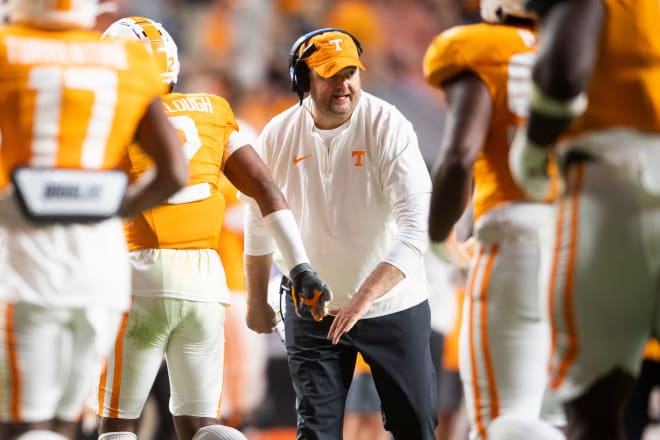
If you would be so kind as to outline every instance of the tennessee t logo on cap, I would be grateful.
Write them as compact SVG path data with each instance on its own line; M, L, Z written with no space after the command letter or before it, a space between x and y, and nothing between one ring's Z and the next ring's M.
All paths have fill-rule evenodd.
M333 76L345 67L358 67L363 70L366 70L359 58L358 48L352 38L343 32L331 31L312 37L305 46L300 49L301 54L312 44L317 48L309 56L304 59L308 67L324 78L328 78Z

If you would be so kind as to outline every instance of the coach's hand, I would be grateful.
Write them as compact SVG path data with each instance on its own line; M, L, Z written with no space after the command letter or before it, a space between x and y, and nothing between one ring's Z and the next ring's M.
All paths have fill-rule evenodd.
M349 332L355 325L369 310L373 301L363 294L358 293L354 295L339 309L329 311L334 315L334 319L329 330L327 337L335 346L339 341L342 335Z
M297 315L301 316L308 310L312 317L317 321L321 321L324 317L328 315L328 305L333 297L331 290L317 275L308 263L300 263L291 270L290 275L292 282L292 297L294 304L294 309Z

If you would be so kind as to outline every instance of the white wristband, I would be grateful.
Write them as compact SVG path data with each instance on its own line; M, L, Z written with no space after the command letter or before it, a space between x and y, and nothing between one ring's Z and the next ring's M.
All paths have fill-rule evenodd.
M276 211L264 217L264 223L268 231L275 241L285 261L289 273L292 268L301 263L310 263L305 250L298 226L290 209Z
M247 205L244 221L244 255L257 256L272 254L276 248L274 241L270 233L265 226L263 219L255 200L245 195L242 199L246 201Z
M585 111L588 105L588 100L587 95L583 92L572 98L562 101L547 95L533 82L530 99L530 105L531 109L541 114L552 117L563 118L570 118L579 116Z

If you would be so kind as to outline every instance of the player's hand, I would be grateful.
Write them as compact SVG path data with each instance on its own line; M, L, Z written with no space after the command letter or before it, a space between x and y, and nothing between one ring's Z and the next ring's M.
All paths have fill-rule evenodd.
M267 302L263 303L252 303L248 302L246 316L246 326L257 333L265 333L263 334L271 333L276 324L276 318L274 310Z
M292 288L291 290L295 313L299 316L303 316L305 312L309 311L312 317L317 321L321 321L329 312L328 305L333 297L331 290L316 274L308 263L300 263L291 270L290 275L292 282Z
M457 241L455 235L455 230L452 231L445 241L430 241L430 249L437 258L450 265L459 268L467 268L474 253L475 242L474 237L470 237L467 241L461 242Z
M552 183L548 171L550 149L539 146L528 139L525 127L520 127L517 131L510 149L508 158L510 170L513 178L516 183L525 194L531 199L537 201L542 201L547 200L552 191Z

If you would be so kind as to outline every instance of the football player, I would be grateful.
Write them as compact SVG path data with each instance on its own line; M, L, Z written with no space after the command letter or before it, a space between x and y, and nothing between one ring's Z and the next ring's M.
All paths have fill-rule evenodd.
M12 440L24 434L31 439L74 438L78 418L117 332L122 315L130 303L130 270L120 216L132 216L161 202L185 185L187 174L179 139L164 113L157 67L144 48L127 42L100 41L100 33L91 31L100 8L97 0L57 2L41 0L10 0L6 6L9 24L0 28L0 129L2 137L0 160L0 228L5 231L6 260L0 287L0 345L0 437ZM131 140L139 139L147 156L157 165L150 181L127 185L126 173L116 170Z
M162 360L166 359L171 387L170 407L179 439L190 440L214 439L229 428L219 425L224 362L224 325L230 294L224 270L216 248L227 202L219 186L222 173L241 192L252 199L264 217L267 229L285 256L290 272L305 275L310 286L322 291L324 284L310 271L300 272L309 262L295 221L282 194L250 142L240 131L229 103L221 97L205 93L177 93L173 91L180 70L176 44L161 24L144 17L125 17L111 24L102 35L105 40L133 40L146 46L160 67L161 79L169 92L162 97L164 112L184 140L183 151L190 175L187 185L163 204L128 220L125 227L129 248L133 279L133 300L129 314L123 322L113 351L101 378L98 397L99 439L127 440L136 438L137 423ZM138 179L150 170L152 165L137 143L129 147L128 165L132 177Z
M550 1L536 0L528 5L540 15L542 25L539 57L533 67L533 81L528 128L518 132L510 153L510 166L516 180L532 197L543 197L549 187L545 166L551 153L557 154L561 169L563 191L555 202L556 227L548 302L552 328L550 383L564 403L569 422L568 435L570 439L624 439L622 416L625 404L640 368L643 349L650 335L657 334L660 326L658 279L660 268L660 154L660 90L657 79L660 75L660 37L656 27L660 17L660 3L654 0L604 0Z
M539 288L543 258L541 246L550 224L551 207L547 204L531 202L515 184L508 169L507 155L513 130L525 122L529 81L536 50L535 16L525 11L520 0L481 0L481 13L484 23L453 27L436 36L428 48L423 61L424 75L429 84L444 91L447 101L447 117L434 174L429 225L432 249L446 261L460 262L452 252L451 237L453 228L471 201L475 246L474 256L470 259L460 339L460 374L463 384L472 439L487 439L489 424L501 415L511 414L530 419L538 419L547 382L546 363L549 348L548 325L544 318Z

